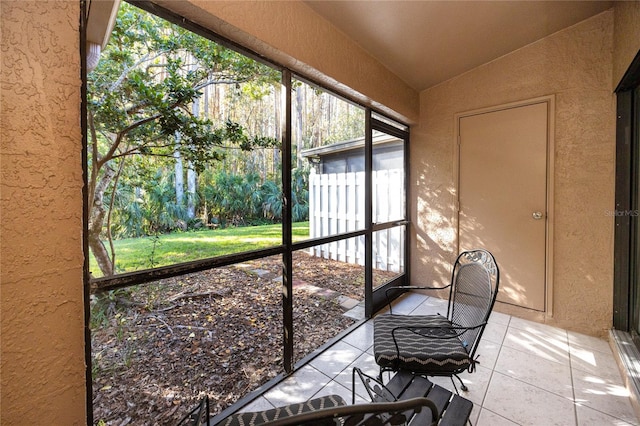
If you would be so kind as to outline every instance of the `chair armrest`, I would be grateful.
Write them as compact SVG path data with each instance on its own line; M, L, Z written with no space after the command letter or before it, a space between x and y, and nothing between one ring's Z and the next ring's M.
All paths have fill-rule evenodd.
M347 424L356 426L369 424L384 425L390 425L403 424L409 420L414 414L419 412L425 407L429 408L432 413L432 423L437 420L437 408L432 401L423 397L399 401L376 403L356 404L317 410L303 413L272 421L264 424L270 426L318 425L323 420L328 420L344 418ZM377 415L376 421L371 423L368 420Z
M436 339L443 339L443 340L460 337L465 332L486 326L486 322L473 326L464 327L460 326L442 327L414 326L401 326L397 327L392 330L392 336L396 342L395 333L398 330L407 330L420 336ZM444 333L436 334L424 334L420 333L420 330L442 330ZM450 332L452 333L445 333Z

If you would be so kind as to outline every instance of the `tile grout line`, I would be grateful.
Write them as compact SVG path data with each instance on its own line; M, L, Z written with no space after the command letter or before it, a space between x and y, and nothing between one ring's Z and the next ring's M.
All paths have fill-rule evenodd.
M509 319L506 325L506 329L504 334L502 337L502 341L499 343L500 347L490 374L486 390L483 396L480 406L480 411L478 414L478 420L482 411L485 407L484 408L486 398L489 391L495 370L498 360L502 351L508 330L509 329L512 317L513 316L509 315ZM511 418L507 420L512 421ZM500 416L504 418L504 416ZM487 410L490 411L492 410Z
M572 395L573 403L574 421L576 426L579 426L578 420L576 396L574 376L574 371L570 339L567 331L565 331L567 339L569 365L571 384Z

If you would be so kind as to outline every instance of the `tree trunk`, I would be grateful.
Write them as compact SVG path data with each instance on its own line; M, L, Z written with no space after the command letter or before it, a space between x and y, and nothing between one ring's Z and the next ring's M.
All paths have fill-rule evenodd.
M274 92L275 120L276 124L275 129L275 139L280 142L282 141L282 129L281 125L282 119L282 106L284 103L282 99L282 87L278 84L274 84ZM276 146L272 151L271 168L270 173L272 176L276 176L280 163L280 151Z
M110 256L108 251L103 242L99 237L99 236L92 233L89 233L88 239L89 247L94 256L101 271L103 276L110 276L114 274L114 270L113 263Z
M303 104L307 99L303 99L302 86L296 87L296 127L295 131L297 147L296 151L297 157L297 162L296 167L301 168L302 166L302 157L301 152L304 147L303 144Z
M195 216L195 210L196 208L195 203L196 185L197 175L191 163L187 163L187 205L186 214L189 219L193 219ZM200 98L197 98L192 102L191 111L194 117L200 117ZM206 104L205 106L205 115L206 113Z
M104 173L98 182L95 189L89 221L88 230L88 240L89 246L104 277L114 275L114 265L113 260L100 237L102 232L107 212L103 202L104 193L116 174L115 170L107 164L103 167Z
M192 165L189 163L187 171L187 217L192 220L195 216L196 205L195 207L197 174Z
M180 151L179 152L180 142L180 135L176 132L176 148L174 151L173 156L175 160L175 183L176 203L178 206L182 206L184 201L184 180L183 163Z

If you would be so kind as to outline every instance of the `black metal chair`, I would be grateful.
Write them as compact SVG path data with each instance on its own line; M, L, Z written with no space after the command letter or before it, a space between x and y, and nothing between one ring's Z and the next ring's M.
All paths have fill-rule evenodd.
M488 251L480 249L462 252L457 258L453 268L451 283L447 286L441 288L413 286L395 287L410 290L437 290L449 288L449 299L446 317L441 315L394 315L390 303L390 313L380 315L374 318L374 354L376 362L380 367L380 381L384 372L408 371L416 375L429 376L450 376L457 394L458 389L453 378L457 377L463 391L469 390L458 375L464 371L473 372L477 362L476 351L495 302L499 285L499 270L493 255Z
M473 408L473 402L430 382L427 378L404 371L398 372L386 385L379 380L362 372L359 368L355 367L352 374L352 400L356 401L356 379L359 378L372 402L376 403L401 401L413 398L426 398L431 403L430 410L424 410L408 418L408 426L462 426L468 422Z

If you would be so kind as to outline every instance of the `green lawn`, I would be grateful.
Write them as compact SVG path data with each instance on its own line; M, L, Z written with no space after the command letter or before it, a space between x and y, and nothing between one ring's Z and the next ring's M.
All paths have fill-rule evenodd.
M274 225L253 226L212 230L188 231L162 235L157 237L131 238L114 241L116 256L116 271L120 273L150 268L218 256L254 250L276 246L282 244L282 227L279 223ZM297 241L309 238L309 222L299 222L293 224L293 240ZM92 254L90 260L90 268L95 278L102 275Z

